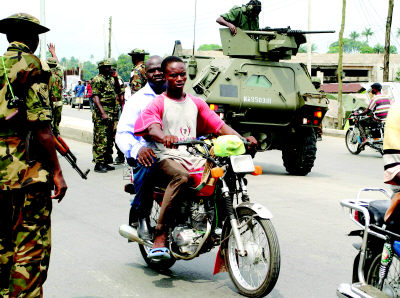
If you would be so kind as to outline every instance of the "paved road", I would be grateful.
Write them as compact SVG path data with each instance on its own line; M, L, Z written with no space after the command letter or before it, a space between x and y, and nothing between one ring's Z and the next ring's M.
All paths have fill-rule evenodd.
M118 234L119 225L127 222L130 197L123 192L122 166L115 171L106 174L90 173L88 181L82 181L64 160L62 164L69 187L67 195L61 204L54 203L53 216L53 245L50 270L45 289L45 297L235 297L239 297L226 272L213 277L212 272L216 251L211 252L191 261L179 261L166 273L161 274L147 268L135 243L129 243ZM268 207L274 215L273 222L280 242L282 263L278 282L270 297L335 297L335 289L340 282L350 281L352 262L355 252L351 245L353 240L344 235L354 226L340 207L339 200L354 197L359 189L366 186L382 186L382 160L379 154L368 150L355 157L346 151L343 138L325 137L318 145L318 156L312 173L305 177L288 176L282 165L280 152L274 151L258 154L255 162L263 166L264 174L257 177L249 176L249 191L252 199ZM75 153L82 168L91 167L91 145L70 141L70 146Z

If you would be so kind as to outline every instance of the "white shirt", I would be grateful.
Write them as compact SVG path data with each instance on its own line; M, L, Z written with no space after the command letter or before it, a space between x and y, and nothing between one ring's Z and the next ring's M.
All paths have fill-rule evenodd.
M119 148L124 154L126 158L132 157L136 159L138 153L141 147L146 146L146 141L141 137L135 136L133 132L135 123L137 119L142 111L157 95L150 86L148 82L144 87L132 95L126 102L118 123L116 135L116 142Z

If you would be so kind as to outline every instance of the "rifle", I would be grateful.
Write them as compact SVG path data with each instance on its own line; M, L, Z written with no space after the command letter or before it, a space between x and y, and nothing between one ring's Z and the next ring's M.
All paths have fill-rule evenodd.
M275 28L267 27L260 29L260 31L273 32L275 32L279 34L286 34L290 35L305 34L311 34L330 33L335 33L335 31L334 30L324 31L308 31L296 30L292 30L289 25L288 27L284 28Z
M53 131L53 137L55 145L55 147L58 153L59 153L69 162L73 169L75 169L78 173L83 179L87 179L87 176L91 169L87 169L84 173L78 166L76 162L78 160L70 150L69 147L61 137L61 136Z

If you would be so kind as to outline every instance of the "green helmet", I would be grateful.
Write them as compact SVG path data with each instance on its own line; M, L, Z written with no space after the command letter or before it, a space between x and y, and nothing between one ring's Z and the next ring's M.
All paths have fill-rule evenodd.
M111 64L112 68L117 68L117 61L115 59L111 59Z
M98 68L105 66L112 66L112 60L110 59L105 59L101 61L98 63Z
M19 13L11 15L7 18L0 20L0 33L7 34L14 31L19 31L21 27L28 29L35 33L39 34L44 33L50 30L46 27L41 25L39 20L33 16L25 13Z
M137 48L133 49L130 53L127 54L131 56L138 55L146 55L150 54L146 52L145 51L144 49Z
M54 66L58 64L56 58L52 57L48 57L46 61L47 61L47 64L51 65L49 66Z

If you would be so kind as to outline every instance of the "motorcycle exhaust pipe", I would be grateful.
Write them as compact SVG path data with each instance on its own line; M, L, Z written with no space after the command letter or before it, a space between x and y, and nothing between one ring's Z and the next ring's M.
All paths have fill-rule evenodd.
M119 231L120 235L129 240L132 241L136 242L142 245L148 246L152 246L150 244L141 239L138 235L137 230L129 225L125 224L124 224L119 227Z

